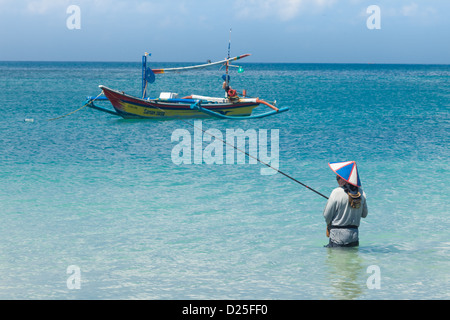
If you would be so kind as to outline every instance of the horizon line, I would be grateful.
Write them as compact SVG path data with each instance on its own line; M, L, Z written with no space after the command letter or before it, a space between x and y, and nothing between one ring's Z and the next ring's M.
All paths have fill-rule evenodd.
M240 64L343 64L366 65L441 65L446 66L450 65L450 63L428 62L240 62ZM142 63L139 61L117 61L109 60L111 61L89 60L0 60L0 63L4 62L25 63L52 63L56 62L65 63L138 63ZM205 61L150 61L157 63L201 63Z

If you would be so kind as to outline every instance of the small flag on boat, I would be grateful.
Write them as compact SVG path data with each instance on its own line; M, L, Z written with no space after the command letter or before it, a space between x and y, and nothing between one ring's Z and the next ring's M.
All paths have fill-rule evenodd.
M360 188L361 184L359 176L357 169L357 166L355 161L346 161L344 162L335 162L329 163L329 166L336 174L349 183Z
M146 81L149 83L151 83L155 82L155 74L152 70L152 69L147 67L145 77L146 75Z

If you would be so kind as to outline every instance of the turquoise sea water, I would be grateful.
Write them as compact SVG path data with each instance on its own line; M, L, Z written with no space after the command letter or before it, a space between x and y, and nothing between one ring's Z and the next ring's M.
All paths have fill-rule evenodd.
M369 214L360 226L360 248L347 250L326 250L325 223L322 214L326 200L280 174L260 175L261 164L173 164L171 134L177 129L192 130L194 120L180 121L127 120L86 108L59 120L47 121L82 107L85 96L97 96L100 84L136 95L140 95L140 63L38 63L0 62L0 184L0 299L449 299L449 155L450 65L383 65L245 64L244 74L232 74L232 87L246 90L249 95L277 101L279 106L289 106L291 111L273 117L241 121L206 119L202 121L203 129L279 129L279 169L327 196L337 184L327 162L356 160L368 201ZM196 72L159 76L150 89L153 96L162 91L221 96L221 70L204 70ZM67 268L74 265L80 269L81 288L69 289ZM371 266L379 266L380 286L374 289L367 285ZM154 67L169 66L156 63Z

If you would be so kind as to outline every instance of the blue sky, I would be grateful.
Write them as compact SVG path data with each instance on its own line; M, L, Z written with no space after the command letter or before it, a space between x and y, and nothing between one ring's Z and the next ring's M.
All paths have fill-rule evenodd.
M0 0L0 60L35 61L139 61L144 51L151 52L153 61L202 62L208 59L217 60L226 57L230 28L232 28L231 41L231 55L252 53L246 62L350 63L427 63L450 64L450 0L264 0L185 0L144 1L133 0ZM380 7L381 29L369 29L366 23L371 15L366 10L372 4ZM71 15L66 12L70 4L80 7L80 29L68 29L66 22Z

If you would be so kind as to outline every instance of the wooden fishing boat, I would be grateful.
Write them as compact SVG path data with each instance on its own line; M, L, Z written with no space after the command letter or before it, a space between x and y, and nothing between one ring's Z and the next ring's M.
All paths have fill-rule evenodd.
M239 93L230 87L229 83L230 79L228 72L230 66L239 68L238 72L242 72L242 67L234 66L229 63L251 55L246 54L211 63L176 68L150 69L147 65L147 58L150 54L146 53L142 59L142 97L137 97L100 85L100 87L105 97L87 97L86 106L101 111L120 116L124 118L146 118L150 119L165 118L180 118L215 117L229 119L244 119L265 117L283 112L289 109L276 107L276 102L270 103L262 99L251 97L246 97L245 92ZM224 97L214 97L198 95L193 95L181 97L174 93L168 92L162 92L158 98L147 98L147 88L149 83L153 83L156 79L155 75L173 72L179 72L209 67L223 64L226 68L226 73L221 77L224 79L223 88L226 91ZM272 109L268 112L252 115L253 109L262 104ZM109 100L114 109L114 111L97 105L94 103L103 100Z
M261 102L255 98L239 98L236 102L226 98L218 98L193 95L188 98L178 98L174 95L170 93L162 93L158 99L143 99L134 97L103 86L100 86L107 99L110 101L114 108L116 113L124 118L156 118L199 117L208 116L210 115L201 111L196 107L204 108L222 115L231 116L250 116L254 108L258 106Z

